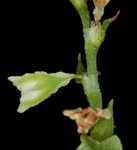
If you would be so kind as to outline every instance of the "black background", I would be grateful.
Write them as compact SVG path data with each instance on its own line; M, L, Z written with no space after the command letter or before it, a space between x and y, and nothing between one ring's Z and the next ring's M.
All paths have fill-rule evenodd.
M11 146L11 148L18 148L23 147L27 149L31 148L46 149L67 149L75 150L79 143L79 136L76 131L76 126L74 122L62 116L62 110L75 108L81 106L86 108L87 104L81 86L77 85L72 81L67 87L59 89L59 92L53 95L46 101L22 114L18 114L16 111L18 106L20 93L7 79L8 76L21 75L27 72L31 73L35 71L42 71L53 72L62 71L72 73L74 73L76 68L78 51L83 51L83 42L81 21L78 15L68 0L51 0L49 1L7 1L1 5L1 25L1 47L0 62L1 96L0 107L2 111L1 115L2 120L0 124L5 125L1 128L4 133L2 137L6 143L5 146ZM106 9L104 18L112 17L118 9L121 9L121 13L119 17L109 28L107 32L107 36L98 54L98 70L102 73L99 78L104 102L104 107L106 107L108 102L113 98L115 101L114 107L115 115L115 133L118 134L121 139L124 146L124 150L131 149L133 142L129 142L134 132L131 128L133 123L136 119L132 101L134 101L131 90L134 82L131 82L135 67L131 64L133 60L131 55L133 49L128 45L129 40L133 37L128 35L131 31L135 32L133 28L128 26L129 22L128 20L133 20L126 14L128 14L123 5L117 0L112 0ZM89 1L92 9L93 7L93 3Z

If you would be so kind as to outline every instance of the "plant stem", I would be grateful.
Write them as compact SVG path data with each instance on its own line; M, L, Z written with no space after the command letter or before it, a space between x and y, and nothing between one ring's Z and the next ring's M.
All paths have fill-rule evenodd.
M86 37L85 39L85 51L86 55L87 69L87 74L84 75L83 80L83 85L85 93L87 96L88 101L91 107L94 108L102 108L102 97L99 87L98 79L97 62L97 52L99 47L95 46L92 42L86 41Z
M70 0L70 1L75 8L79 14L80 15L83 27L84 38L85 42L85 49L87 65L87 74L84 74L83 77L82 84L89 103L92 108L102 108L102 98L101 93L99 87L98 79L97 64L96 62L97 52L99 48L99 43L97 38L96 40L96 36L98 36L98 31L94 31L96 30L94 27L91 34L91 23L90 14L88 9L87 2L86 0ZM95 34L95 38L94 36Z
M78 12L82 22L83 28L89 28L91 20L90 17L90 15L87 4L85 0L70 0L70 1L77 11Z
M85 40L85 51L86 55L87 67L87 71L88 75L97 75L98 74L97 69L96 61L97 51L97 47L95 46L91 43Z

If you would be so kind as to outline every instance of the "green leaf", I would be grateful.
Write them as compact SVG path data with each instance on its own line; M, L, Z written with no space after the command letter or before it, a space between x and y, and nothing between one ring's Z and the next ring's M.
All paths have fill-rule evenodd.
M81 135L81 141L82 143L80 145L77 149L78 150L123 150L122 145L119 139L116 135L110 137L101 142L99 142L90 137L86 135Z
M77 149L78 150L93 150L91 147L83 143L81 144L80 145Z
M98 148L100 144L99 142L95 140L91 137L86 135L81 135L80 140L81 138L81 142L85 145L87 145L85 146L91 149L89 150L98 150Z
M93 129L92 129L90 134L92 138L97 140L101 142L102 141L107 138L113 135L114 131L114 127L113 114L113 101L112 99L109 103L108 108L110 112L112 115L113 116L109 119L101 118L97 123Z
M82 75L85 71L85 69L82 62L81 55L79 52L78 57L78 62L77 67L76 74ZM76 79L76 81L75 79L76 83L80 84L82 81L81 79Z
M18 110L18 112L22 113L31 107L37 105L49 97L54 93L58 91L58 89L62 87L67 85L70 81L72 79L77 77L76 75L67 73L60 72L54 73L49 74L45 72L36 72L32 74L26 74L22 76L15 76L7 78L13 83L14 87L15 86L21 91L21 95L20 104Z
M119 137L115 135L103 141L100 145L100 149L97 150L123 150L121 142L119 138L117 138Z
M82 135L80 136L81 142L81 143L79 147L78 146L77 150L96 150L100 143L97 141L96 141L92 138L86 135Z
M111 18L104 20L101 26L102 30L102 35L101 33L102 38L102 42L105 38L106 32L109 25L117 19L120 13L120 10L118 10L115 16Z

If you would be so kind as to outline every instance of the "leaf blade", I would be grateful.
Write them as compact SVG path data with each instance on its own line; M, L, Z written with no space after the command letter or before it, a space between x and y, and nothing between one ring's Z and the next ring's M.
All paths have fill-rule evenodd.
M82 62L81 53L79 53L78 56L78 61L77 65L76 74L81 75L85 73L86 71ZM82 79L75 79L76 83L81 84L82 83Z
M8 80L10 80L13 84L15 86L21 91L21 95L20 104L18 110L19 113L22 113L31 107L32 107L39 104L40 103L51 96L52 94L56 93L59 89L60 88L66 86L72 79L76 78L76 75L74 74L65 73L61 72L53 73L49 74L45 72L36 72L33 74L28 74L28 73L22 76L9 77Z
M102 141L107 138L112 136L114 132L114 127L113 112L113 100L111 100L108 105L108 108L110 112L112 115L113 116L109 119L101 118L97 123L93 129L91 130L90 134L92 138L97 140L101 142Z
M117 137L119 136L114 135L108 138L101 142L96 141L96 140L89 136L85 135L81 135L81 143L79 147L78 146L77 150L123 150L121 142L119 138Z
M106 32L110 24L115 21L118 17L120 13L120 10L118 10L115 16L111 18L107 19L104 20L101 26L101 31L102 29L101 33L102 41L104 41L106 34Z
M93 149L94 150L98 149L98 148L100 144L100 142L98 142L98 141L93 139L92 137L85 135L81 135L80 140L81 138L81 142L88 146L91 150Z
M121 142L119 138L117 137L119 136L114 135L113 136L103 141L100 145L100 149L98 150L123 150Z

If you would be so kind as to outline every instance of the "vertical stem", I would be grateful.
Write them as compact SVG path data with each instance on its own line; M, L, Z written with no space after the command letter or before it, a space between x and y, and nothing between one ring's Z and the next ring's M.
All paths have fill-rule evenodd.
M75 8L79 14L80 15L83 27L83 30L85 42L85 49L87 65L87 73L83 75L82 86L83 84L84 91L87 97L89 103L91 107L96 108L101 108L102 106L102 98L101 93L99 87L98 78L97 65L96 61L97 53L99 47L97 43L96 42L96 35L98 36L95 30L93 29L91 34L89 34L91 30L91 23L90 14L88 9L87 2L86 0L70 0L70 1ZM94 36L95 34L95 38ZM96 45L98 46L95 46Z
M97 47L90 42L85 40L85 51L86 55L87 67L87 71L88 75L94 75L92 74L96 75L95 74L97 75L98 74L97 69L96 61L97 51Z
M86 0L70 0L70 1L77 11L80 17L82 22L83 28L89 28L90 24L90 19L91 21L90 16L90 14L88 8Z
M87 96L88 101L91 107L96 108L102 108L102 97L99 87L98 79L97 62L97 55L98 47L95 46L92 42L86 41L86 37L85 39L85 49L87 65L87 73L88 74L84 75L83 80L83 84L84 90Z

